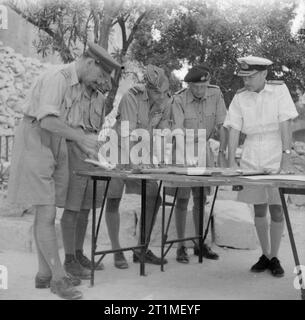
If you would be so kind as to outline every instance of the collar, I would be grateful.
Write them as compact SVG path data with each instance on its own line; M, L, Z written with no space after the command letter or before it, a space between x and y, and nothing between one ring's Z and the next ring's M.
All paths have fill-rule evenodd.
M188 88L186 92L187 98L186 96L187 103L189 103L195 101L200 102L205 100L209 96L213 95L213 94L207 87L206 93L205 91L205 96L204 96L201 98L200 99L195 97L192 93L190 89Z

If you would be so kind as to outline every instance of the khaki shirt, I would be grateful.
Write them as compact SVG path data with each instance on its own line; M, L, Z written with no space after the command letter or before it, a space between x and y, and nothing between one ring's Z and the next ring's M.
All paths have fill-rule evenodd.
M223 124L227 113L222 94L218 86L209 85L207 89L205 97L198 99L194 96L189 88L181 91L174 95L172 106L172 113L173 129L206 129L206 136L208 140L213 133L217 125Z
M49 115L57 116L68 125L72 127L79 127L93 131L98 132L103 122L104 118L105 103L103 95L97 92L92 93L91 98L88 94L84 85L79 82L76 71L75 62L67 65L63 65L42 75L34 85L29 95L28 95L22 108L24 114L31 117L35 118L39 121Z
M118 109L116 127L117 132L121 135L120 127L123 121L129 121L129 134L136 129L147 129L150 133L154 129L161 128L159 129L169 128L170 105L169 101L170 97L162 107L155 105L150 106L147 90L144 86L138 85L128 90L127 94L124 94L119 104Z

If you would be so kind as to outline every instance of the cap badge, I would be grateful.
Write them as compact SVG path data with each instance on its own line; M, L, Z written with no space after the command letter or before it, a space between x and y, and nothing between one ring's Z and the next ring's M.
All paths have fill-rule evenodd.
M249 65L247 63L243 62L240 64L241 69L244 70L248 70L249 69Z

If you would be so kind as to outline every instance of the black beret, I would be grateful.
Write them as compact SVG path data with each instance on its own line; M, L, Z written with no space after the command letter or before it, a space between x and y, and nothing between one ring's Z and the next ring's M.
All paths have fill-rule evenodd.
M210 72L211 74L209 67L206 65L199 65L191 68L186 75L184 79L185 82L205 82L209 80L210 78Z

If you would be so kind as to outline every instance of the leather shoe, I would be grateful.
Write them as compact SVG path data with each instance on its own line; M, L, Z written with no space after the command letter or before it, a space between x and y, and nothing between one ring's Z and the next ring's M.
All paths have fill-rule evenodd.
M189 258L187 254L187 248L185 246L181 246L181 247L177 249L176 257L176 261L180 263L185 263L185 264L189 263Z
M123 252L115 252L114 255L114 264L116 268L123 269L127 269L129 266L127 262Z
M208 245L204 244L203 243L203 248L202 255L207 259L216 260L220 259L219 258L218 254L213 251ZM199 247L200 246L196 245L194 247L194 255L199 256Z
M75 254L76 259L80 264L83 268L91 270L91 260L86 257L81 250L77 250ZM99 270L104 270L104 266L102 262L98 263L100 264L95 263L95 270L101 271Z
M259 258L258 262L253 265L250 270L253 272L262 272L269 268L270 261L264 254Z
M74 259L68 262L69 261L66 261L64 263L64 267L67 273L69 273L73 276L78 278L86 280L91 278L91 272L87 269L82 266L76 259Z
M160 265L162 264L162 259L154 255L152 251L151 250L147 250L145 253L144 258L144 262L147 263L151 264ZM135 263L139 263L141 260L141 252L135 250L133 254L133 262ZM163 261L164 259L163 263L166 264L167 262L167 261L164 257Z
M41 277L37 274L35 277L35 288L40 289L50 288L50 284L52 277L53 276L47 277ZM67 276L71 281L73 285L73 286L77 286L81 284L81 279L80 279L77 277L70 275L72 274L67 273Z
M64 277L56 281L52 280L50 282L50 289L52 293L56 294L60 297L64 299L73 300L81 299L83 295L80 291L76 290L73 285L71 280L67 277Z

